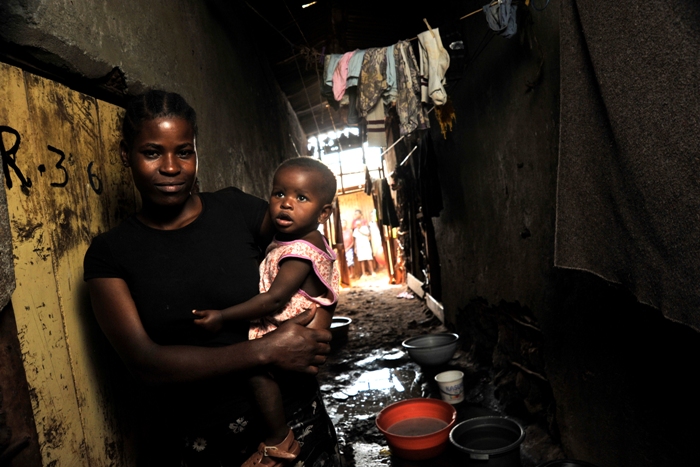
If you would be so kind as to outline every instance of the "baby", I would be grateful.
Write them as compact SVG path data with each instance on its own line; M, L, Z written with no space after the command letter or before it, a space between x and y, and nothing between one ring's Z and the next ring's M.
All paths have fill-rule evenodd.
M315 305L319 306L309 328L330 328L333 310L338 298L339 278L335 254L318 228L331 215L337 180L328 167L318 160L306 156L287 160L279 166L274 176L269 208L269 215L278 233L266 251L266 256L260 267L260 294L245 302L222 310L194 310L195 323L212 332L218 332L226 320L252 320L248 338L255 339L275 329L279 323L297 315ZM258 465L275 465L281 460L292 460L300 453L300 447L291 430L286 424L281 392L275 380L268 374L258 374L250 378L256 400L268 429L268 436L243 467Z

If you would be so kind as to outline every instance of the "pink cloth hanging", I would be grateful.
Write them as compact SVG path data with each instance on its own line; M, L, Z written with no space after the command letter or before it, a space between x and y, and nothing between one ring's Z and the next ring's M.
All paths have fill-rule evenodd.
M332 88L335 100L340 101L343 97L345 93L348 73L348 65L351 58L355 51L344 53L339 61L332 77Z

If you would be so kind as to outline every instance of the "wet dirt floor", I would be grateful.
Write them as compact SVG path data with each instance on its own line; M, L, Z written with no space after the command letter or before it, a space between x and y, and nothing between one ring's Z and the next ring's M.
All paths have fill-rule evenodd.
M403 466L457 466L466 464L450 445L439 457L423 461L406 461L391 455L384 437L376 428L375 417L382 408L396 401L420 397L441 398L433 376L442 371L456 369L464 372L465 401L456 405L458 422L477 416L503 414L494 396L494 390L488 370L474 368L464 351L460 349L449 363L438 367L421 367L412 361L401 345L403 340L417 335L449 331L425 306L423 300L396 297L407 290L405 285L389 285L386 276L378 275L372 278L355 281L353 287L342 290L335 315L352 318L347 339L334 339L333 352L326 364L322 367L318 377L327 407L335 426L345 467ZM533 467L544 461L563 457L559 448L550 439L546 432L535 426L525 426L526 438L521 447L522 467Z

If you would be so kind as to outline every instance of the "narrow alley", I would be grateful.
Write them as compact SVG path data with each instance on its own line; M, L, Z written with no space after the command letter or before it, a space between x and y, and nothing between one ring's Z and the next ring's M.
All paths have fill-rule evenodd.
M441 398L434 377L439 372L451 369L462 370L465 375L465 401L456 405L459 421L478 416L491 415L505 415L503 403L497 400L497 382L506 378L503 374L498 375L474 362L468 347L462 347L448 364L435 367L423 367L412 361L400 344L406 339L418 335L449 331L404 285L389 285L385 275L381 274L372 279L356 281L354 286L342 290L336 315L352 319L346 341L340 336L335 337L333 354L321 370L319 380L326 404L338 433L341 451L346 467L370 467L383 465L402 466L443 466L458 465L457 453L448 446L447 451L438 457L421 462L392 457L386 441L375 425L376 414L383 408L396 401L421 397ZM522 467L532 467L543 462L564 457L557 442L551 439L546 430L525 413L519 413L517 418L526 430L526 437L521 447Z

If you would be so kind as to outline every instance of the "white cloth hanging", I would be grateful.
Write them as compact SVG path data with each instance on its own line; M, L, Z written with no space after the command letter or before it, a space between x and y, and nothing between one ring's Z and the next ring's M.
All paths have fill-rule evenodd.
M446 71L449 67L450 60L449 55L445 48L443 47L438 27L418 34L420 63L421 85L421 98L423 103L429 103L428 98L432 99L433 103L438 106L446 104L447 99L447 95L444 88Z

